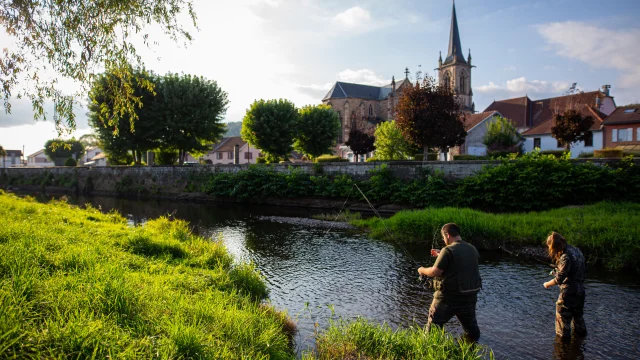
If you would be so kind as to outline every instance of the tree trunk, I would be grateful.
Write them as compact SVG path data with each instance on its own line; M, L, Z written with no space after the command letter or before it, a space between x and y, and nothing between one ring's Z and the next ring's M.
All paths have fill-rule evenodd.
M428 147L426 144L423 148L423 162L426 162L428 159Z

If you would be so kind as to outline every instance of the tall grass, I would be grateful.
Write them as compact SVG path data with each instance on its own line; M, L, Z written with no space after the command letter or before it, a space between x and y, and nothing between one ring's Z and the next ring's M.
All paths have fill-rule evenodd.
M326 331L318 335L316 341L316 351L312 354L307 354L304 358L305 360L316 359L326 360L339 359L435 359L451 360L462 359L478 359L493 358L492 352L486 348L454 339L443 330L434 328L431 333L427 333L421 328L416 326L406 329L393 330L387 325L377 325L363 319L358 319L351 322L337 321Z
M259 302L267 296L267 290L258 272L249 264L235 264L221 242L208 240L191 234L186 223L162 218L151 221L142 227L128 227L124 218L115 213L103 214L94 208L80 209L61 202L39 204L31 199L21 199L0 192L0 358L122 358L293 359L294 355L290 342L292 327L286 316Z
M514 247L528 245L543 245L547 235L552 231L556 231L564 235L570 243L581 248L591 263L602 263L612 269L628 268L640 272L640 204L603 202L581 207L567 207L548 211L510 214L492 214L464 208L430 208L418 211L403 211L386 220L376 218L354 221L355 225L368 228L373 237L390 240L393 235L398 241L431 243L435 234L439 239L439 230L445 223L454 222L461 226L462 237L480 248L487 249L495 249L499 247Z

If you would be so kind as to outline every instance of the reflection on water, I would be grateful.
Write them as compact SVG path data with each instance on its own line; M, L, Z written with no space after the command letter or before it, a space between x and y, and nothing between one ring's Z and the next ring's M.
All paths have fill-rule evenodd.
M282 207L265 207L224 204L202 204L150 201L136 201L108 198L73 199L80 204L87 202L105 211L116 209L128 217L134 225L170 212L177 218L189 220L197 232L208 237L222 233L229 251L239 259L253 261L265 277L270 291L270 301L277 308L286 309L292 318L297 319L299 332L296 339L298 352L313 347L314 322L325 328L334 308L335 315L350 319L360 315L396 326L406 326L415 321L425 325L432 293L424 290L418 280L416 269L411 258L391 244L369 239L365 236L335 230L327 234L325 230L258 221L256 215L310 216L307 210ZM549 268L542 264L483 252L481 266L484 288L479 295L477 314L482 334L480 342L491 347L498 358L525 359L616 359L640 359L637 347L640 336L640 286L638 280L594 271L588 275L585 314L589 335L585 340L568 343L556 342L554 329L556 289L545 290L541 284L548 279ZM432 262L427 253L429 245L407 247L411 256L424 265ZM460 335L460 326L455 319L446 326L452 332Z

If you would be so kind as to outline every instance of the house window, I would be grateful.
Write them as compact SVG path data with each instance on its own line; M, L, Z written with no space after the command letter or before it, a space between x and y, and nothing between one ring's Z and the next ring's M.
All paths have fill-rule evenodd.
M244 159L250 160L251 158L252 160L252 155L254 155L250 152L245 152L244 155Z
M233 159L233 152L229 151L227 154L227 158L229 159Z
M592 147L593 145L593 132L589 132L585 137L584 142L584 146L587 147Z
M222 160L223 158L223 153L221 152L216 152L216 159L218 160Z
M564 148L564 147L563 143L559 140L557 140L557 148Z
M633 141L633 130L632 128L628 128L626 129L614 129L613 132L613 141L616 142L628 142ZM617 135L616 137L616 133L617 131Z
M534 149L537 148L541 148L541 138L534 138L533 141L533 145Z
M636 129L636 141L639 142L640 142L640 127Z

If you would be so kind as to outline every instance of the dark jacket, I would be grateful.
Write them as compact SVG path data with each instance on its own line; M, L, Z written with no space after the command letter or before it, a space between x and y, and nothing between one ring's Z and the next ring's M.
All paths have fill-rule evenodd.
M563 253L558 260L555 279L560 288L560 292L574 294L584 293L584 288L585 272L586 268L585 263L585 259L581 251L577 248L568 244Z

